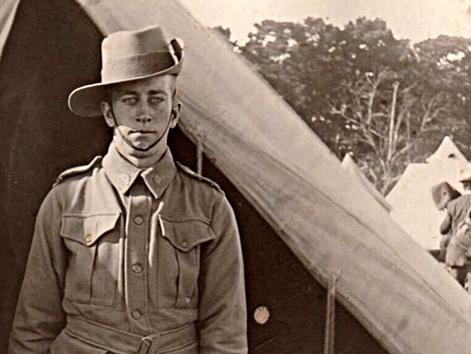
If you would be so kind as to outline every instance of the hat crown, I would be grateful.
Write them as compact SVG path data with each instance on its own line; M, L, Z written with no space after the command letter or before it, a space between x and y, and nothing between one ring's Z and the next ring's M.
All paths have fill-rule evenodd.
M171 68L176 66L182 60L182 49L176 40L168 41L164 31L158 26L152 26L141 30L131 31L119 31L111 34L102 41L102 69L101 74L103 83L107 83L121 81L128 79L144 77L157 73L163 73Z
M109 62L121 59L122 58L152 53L162 53L169 52L169 43L163 30L157 26L153 26L137 31L119 31L111 34L102 41L102 63L105 67Z

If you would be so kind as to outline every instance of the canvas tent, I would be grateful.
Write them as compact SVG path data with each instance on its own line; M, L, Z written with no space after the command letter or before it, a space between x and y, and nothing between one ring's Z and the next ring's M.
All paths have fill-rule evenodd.
M342 168L348 172L349 172L352 177L356 179L362 184L364 188L366 193L370 193L372 195L382 208L389 212L391 211L391 205L386 201L384 197L373 185L367 178L363 173L352 157L351 153L347 153L344 157L342 161Z
M431 193L432 186L445 181L461 192L462 188L459 182L459 178L463 171L469 169L467 160L449 137L445 137L435 152L427 158L426 163L415 163L409 164L398 182L385 199L392 205L393 209L390 216L424 248L430 250L438 249L441 236L439 232L439 227L445 215L443 211L439 211L433 201Z
M454 143L452 139L448 136L445 136L436 151L430 156L426 160L427 163L437 163L439 164L445 161L453 161L457 165L458 169L467 164L467 159L459 149Z
M78 119L68 112L65 101L69 91L78 85L99 80L99 43L103 35L121 29L136 28L158 23L187 43L187 60L182 73L180 94L185 106L182 124L172 137L172 148L179 160L194 168L199 145L205 153L203 173L221 184L232 203L239 221L246 269L250 353L319 353L323 352L327 279L336 279L337 299L335 330L335 353L466 353L471 344L471 305L466 293L417 245L397 226L358 181L352 180L337 160L294 112L283 101L224 40L201 26L175 0L20 0L11 26L2 27L2 32L9 31L0 62L0 135L4 148L0 153L2 243L6 246L1 248L3 292L1 302L2 352L5 345L16 295L25 261L36 211L41 200L60 171L68 167L89 161L96 152L104 153L110 135L101 119ZM265 325L254 322L253 312L260 306L266 306L271 314Z

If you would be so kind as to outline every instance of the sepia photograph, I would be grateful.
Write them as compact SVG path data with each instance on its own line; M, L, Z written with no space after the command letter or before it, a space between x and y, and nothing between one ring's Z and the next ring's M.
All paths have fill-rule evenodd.
M471 346L471 38L471 0L257 0L0 0L0 239L0 354L469 354Z

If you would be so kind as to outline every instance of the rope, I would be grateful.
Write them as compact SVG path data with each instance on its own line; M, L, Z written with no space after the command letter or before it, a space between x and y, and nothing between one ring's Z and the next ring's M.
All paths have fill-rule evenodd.
M334 354L335 334L335 307L336 287L337 275L332 275L328 278L327 287L326 315L326 321L324 343L324 354Z

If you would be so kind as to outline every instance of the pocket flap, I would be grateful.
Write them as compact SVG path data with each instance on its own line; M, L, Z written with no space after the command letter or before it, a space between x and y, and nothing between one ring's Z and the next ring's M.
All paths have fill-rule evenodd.
M93 245L101 236L115 228L115 227L120 215L119 213L112 213L108 214L82 215L78 214L74 215L62 215L61 235L65 238L78 242L87 246Z
M164 230L163 236L175 247L183 252L187 252L198 245L205 242L215 239L215 236L209 225L203 222L197 220L177 222L173 221L169 221L162 219Z

